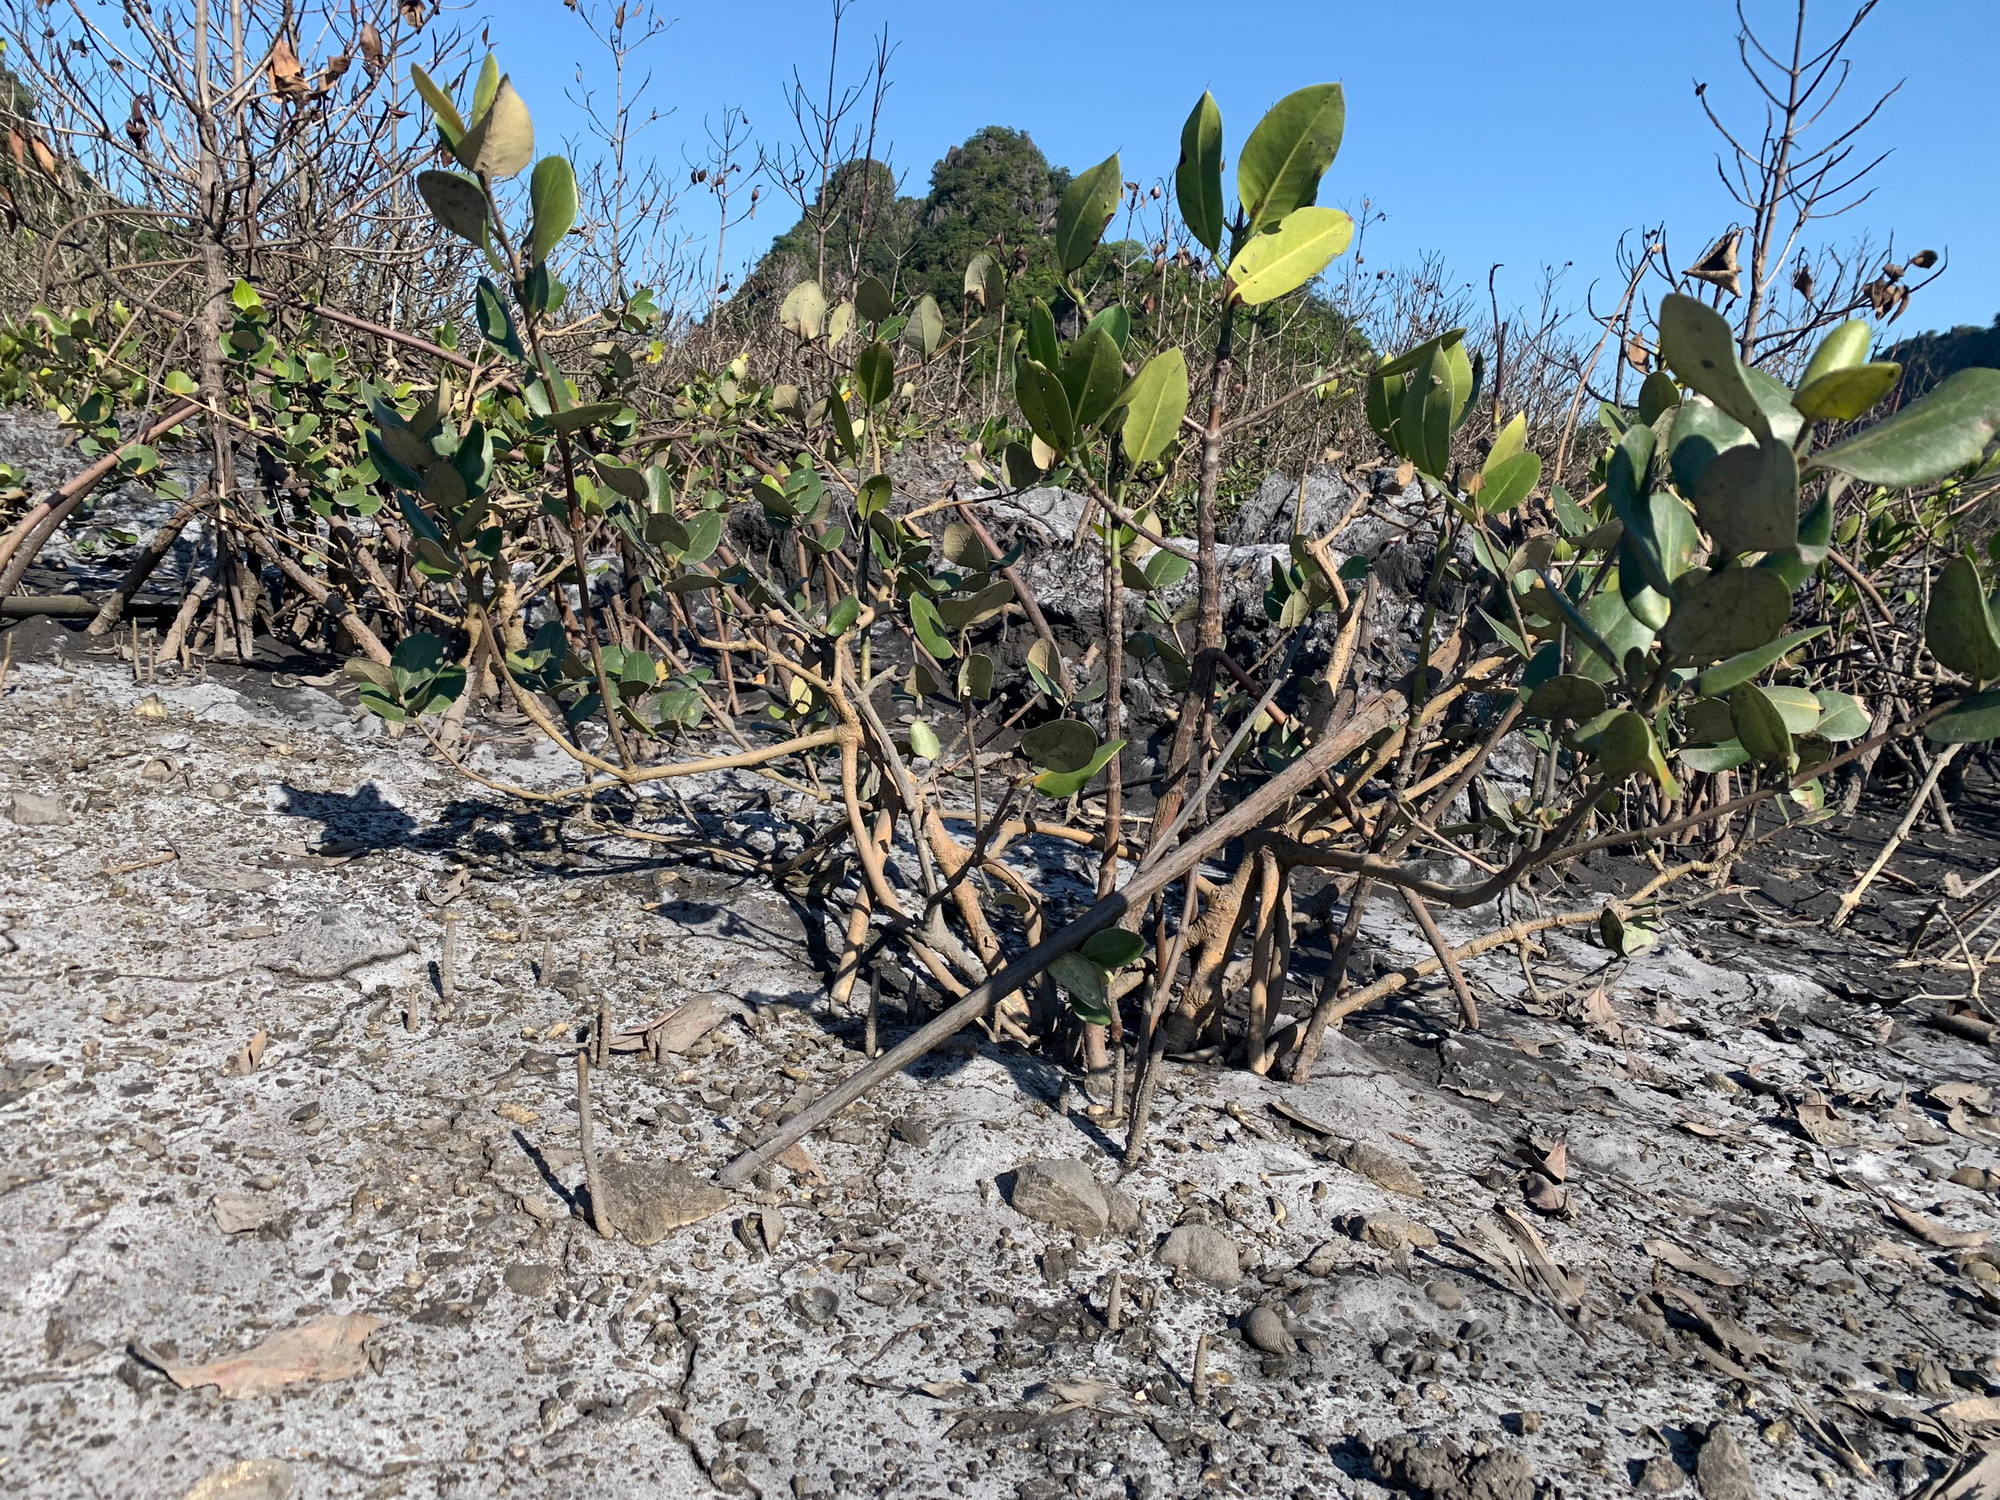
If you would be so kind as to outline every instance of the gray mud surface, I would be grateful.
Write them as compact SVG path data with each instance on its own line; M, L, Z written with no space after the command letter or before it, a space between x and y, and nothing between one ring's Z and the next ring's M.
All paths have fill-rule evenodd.
M1846 887L1865 848L1802 834L1751 884L1666 923L1658 945L1616 965L1578 929L1547 936L1533 996L1511 951L1472 963L1485 1029L1454 1032L1450 991L1416 987L1333 1039L1319 1077L1301 1088L1204 1065L1171 1068L1148 1164L1121 1179L1081 1089L1049 1060L971 1032L807 1141L807 1153L702 1219L705 1175L792 1102L860 1061L861 1017L828 1014L822 977L837 936L813 895L674 855L566 811L506 804L359 718L336 677L138 685L116 653L38 622L18 629L0 726L0 1492L31 1497L524 1496L1447 1496L1459 1500L1607 1494L1991 1496L2000 1435L1999 1131L1995 1050L1928 1025L1954 981L1896 970L1896 933L1946 873L1985 874L1993 843L1925 835L1837 948L1779 916ZM724 1019L682 1053L619 1053L592 1078L597 1147L622 1190L646 1196L655 1243L600 1239L586 1223L573 1057L600 1004L634 1028L699 995ZM335 1377L245 1396L168 1377L309 1325L367 1332ZM723 778L658 804L652 824L767 853L791 837L758 783ZM480 762L531 782L560 773L514 730L486 724ZM1393 968L1420 951L1386 921L1367 960ZM440 993L447 912L456 945L451 999ZM913 1019L885 999L886 1037Z

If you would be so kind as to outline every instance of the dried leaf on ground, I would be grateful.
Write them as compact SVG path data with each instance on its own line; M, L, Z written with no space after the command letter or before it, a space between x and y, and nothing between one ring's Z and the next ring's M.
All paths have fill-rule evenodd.
M1907 1208L1892 1198L1885 1196L1885 1201L1894 1217L1909 1232L1928 1243L1939 1248L1959 1249L1976 1247L1984 1244L1989 1237L1986 1231L1958 1231Z
M265 1031L260 1029L232 1058L223 1071L226 1076L239 1077L248 1075L256 1070L266 1049L268 1037Z
M239 1398L272 1393L298 1383L317 1383L348 1379L360 1373L368 1364L363 1344L383 1324L383 1320L362 1314L324 1315L295 1328L281 1331L246 1351L194 1366L163 1360L159 1366L182 1389L213 1385L226 1397Z
M1725 1288L1732 1288L1744 1285L1749 1279L1742 1274L1719 1266L1693 1255L1664 1239L1652 1238L1644 1241L1644 1248L1652 1257L1677 1270Z

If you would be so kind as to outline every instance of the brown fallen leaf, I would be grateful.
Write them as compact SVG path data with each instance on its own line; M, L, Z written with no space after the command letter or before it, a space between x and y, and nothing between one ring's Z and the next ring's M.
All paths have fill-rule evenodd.
M232 1058L223 1070L225 1076L237 1077L246 1076L255 1071L267 1047L267 1033L261 1028L253 1036Z
M1772 1359L1771 1352L1759 1334L1746 1328L1729 1316L1712 1311L1700 1296L1673 1286L1666 1286L1661 1289L1665 1296L1679 1305L1696 1323L1705 1337L1719 1348L1745 1359Z
M1985 1231L1958 1231L1918 1213L1885 1195L1884 1199L1896 1220L1913 1235L1938 1248L1966 1249L1983 1245L1989 1237Z
M2000 1131L1996 1131L1974 1121L1964 1103L1954 1103L1947 1113L1947 1124L1953 1132L1964 1138L1985 1146L2000 1147Z
M1858 1136L1853 1125L1835 1114L1825 1101L1816 1095L1811 1095L1796 1106L1795 1119L1802 1132L1815 1143L1828 1148L1850 1147L1858 1144Z
M661 1055L682 1053L743 1008L740 1002L718 994L700 994L691 997L675 1007L643 1025L625 1028L611 1035L611 1050L615 1052L656 1051Z
M1934 1409L1931 1415L1967 1426L2000 1425L2000 1397L1982 1396L1962 1399Z
M823 1174L801 1143L795 1143L775 1158L777 1164L783 1166L801 1178L815 1182L824 1181Z
M1990 1087L1965 1081L1954 1081L1935 1086L1927 1090L1933 1100L1943 1107L1949 1108L1955 1105L1964 1105L1979 1113L1991 1115L1994 1111L1993 1093Z
M1971 1454L1962 1459L1957 1469L1914 1492L1910 1500L2000 1500L2000 1450L1981 1454Z
M1740 1273L1723 1268L1693 1255L1664 1239L1654 1238L1644 1241L1644 1247L1648 1254L1672 1268L1725 1288L1733 1288L1746 1284L1748 1278Z
M248 1350L196 1366L162 1360L161 1368L182 1390L214 1385L224 1397L239 1398L271 1393L302 1382L319 1383L347 1379L359 1374L369 1363L363 1345L384 1321L361 1313L319 1316L298 1327L281 1331Z

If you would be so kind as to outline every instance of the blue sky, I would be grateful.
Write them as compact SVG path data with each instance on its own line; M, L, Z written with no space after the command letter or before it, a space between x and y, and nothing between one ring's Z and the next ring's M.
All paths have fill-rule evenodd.
M872 35L886 25L896 48L884 130L908 192L923 192L933 160L984 124L1025 128L1055 163L1082 168L1120 149L1128 178L1145 181L1172 172L1182 120L1204 86L1218 97L1230 156L1267 105L1296 87L1333 78L1346 85L1347 137L1320 199L1354 210L1365 196L1387 219L1369 229L1365 253L1377 268L1440 252L1456 280L1482 284L1496 261L1503 306L1533 298L1543 264L1574 263L1564 287L1573 302L1612 273L1612 247L1623 230L1665 221L1677 259L1689 261L1740 213L1723 193L1712 164L1718 141L1703 118L1692 85L1706 79L1711 102L1753 131L1762 122L1737 65L1730 0L1683 0L1671 7L1588 0L1266 1L1220 5L1161 0L1133 4L855 0L845 25L846 67L858 71ZM1820 231L1830 244L1894 230L1898 252L1949 251L1951 270L1912 305L1895 332L1992 320L2000 311L2000 199L1990 184L2000 153L2000 116L1990 94L2000 53L2000 5L1990 0L1887 0L1863 28L1840 119L1903 79L1868 140L1891 151L1872 201ZM683 160L726 106L742 106L760 138L782 141L790 131L782 96L793 67L823 80L829 20L825 0L773 0L730 6L660 0L673 28L646 51L657 102L673 110L644 140L686 182ZM534 111L545 149L580 126L563 96L580 64L595 82L608 78L604 59L563 0L518 0L490 8L494 46ZM757 250L790 222L789 204L769 193L756 223L732 232L729 261ZM1790 0L1744 0L1750 16L1779 38L1789 22ZM683 198L687 229L700 233L712 211L705 194ZM1838 0L1811 0L1814 25L1832 26L1852 9Z

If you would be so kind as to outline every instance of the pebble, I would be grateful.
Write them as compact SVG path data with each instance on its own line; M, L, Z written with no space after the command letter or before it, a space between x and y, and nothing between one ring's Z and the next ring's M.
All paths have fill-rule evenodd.
M230 1464L209 1474L186 1492L184 1500L290 1500L296 1490L296 1478L291 1465L280 1459L251 1459Z
M1456 1283L1445 1279L1432 1280L1426 1285L1425 1292L1430 1301L1439 1307L1448 1311L1455 1311L1463 1306L1463 1295Z
M542 1264L516 1263L508 1266L502 1279L509 1290L523 1296L540 1297L547 1294L554 1285L557 1273L553 1266Z
M1656 1455L1644 1461L1634 1486L1637 1492L1650 1495L1667 1494L1681 1487L1687 1476L1669 1455Z
M606 1200L605 1211L612 1228L632 1245L644 1247L657 1243L674 1229L704 1220L732 1205L732 1196L676 1162L640 1161L614 1161L603 1164L599 1176Z
M1102 1238L1111 1216L1105 1193L1086 1162L1079 1159L1033 1159L1018 1168L1009 1200L1014 1209L1028 1218L1088 1238Z
M788 1303L798 1316L809 1325L820 1326L830 1322L838 1311L840 1298L837 1293L827 1287L812 1287L794 1293Z
M66 826L70 821L68 810L59 797L22 791L13 794L11 805L12 822L20 826Z
M1438 1244L1435 1234L1427 1227L1399 1214L1385 1212L1358 1216L1350 1222L1350 1231L1357 1240L1392 1252L1405 1247L1432 1248Z
M237 1234L259 1230L283 1216L284 1205L269 1198L242 1194L218 1193L211 1200L211 1213L219 1229L226 1234Z
M1736 1438L1725 1423L1718 1421L1711 1428L1698 1453L1695 1477L1704 1500L1754 1500L1757 1493L1751 1469Z
M1161 1264L1223 1287L1235 1286L1242 1276L1238 1246L1229 1236L1206 1224L1185 1224L1175 1228L1167 1237L1156 1254Z
M1298 1345L1287 1329L1281 1315L1268 1305L1260 1305L1251 1311L1244 1323L1245 1336L1254 1347L1266 1353L1283 1355L1295 1352Z
M1398 1157L1383 1149L1363 1142L1353 1142L1341 1151L1338 1159L1345 1168L1372 1181L1386 1190L1413 1197L1424 1197L1424 1187L1412 1169Z

